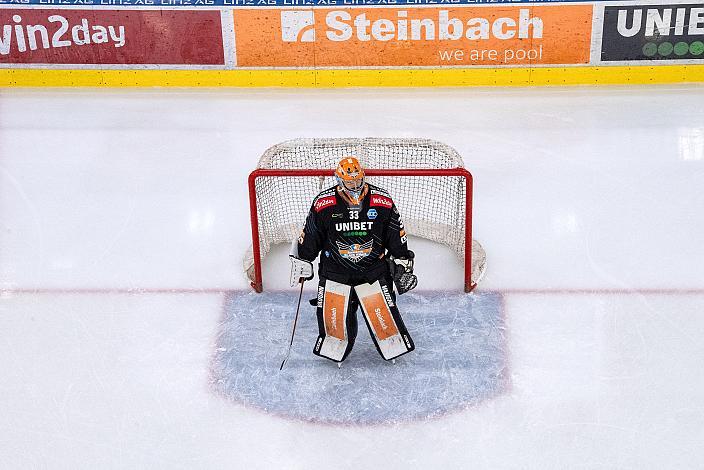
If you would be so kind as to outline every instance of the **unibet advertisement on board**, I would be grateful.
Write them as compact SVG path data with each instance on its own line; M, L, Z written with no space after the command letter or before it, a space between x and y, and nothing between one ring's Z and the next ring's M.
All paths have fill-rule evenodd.
M700 59L704 61L704 4L648 5L606 6L604 12L603 35L601 53L601 61L631 61Z

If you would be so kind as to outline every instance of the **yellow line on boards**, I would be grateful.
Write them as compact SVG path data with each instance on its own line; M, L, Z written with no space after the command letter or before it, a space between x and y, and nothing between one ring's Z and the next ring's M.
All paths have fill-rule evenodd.
M294 87L308 88L363 87L417 87L522 86L607 84L651 84L693 82L704 82L704 65L659 65L655 66L613 66L510 68L379 69L221 70L64 70L38 69L0 69L0 87Z

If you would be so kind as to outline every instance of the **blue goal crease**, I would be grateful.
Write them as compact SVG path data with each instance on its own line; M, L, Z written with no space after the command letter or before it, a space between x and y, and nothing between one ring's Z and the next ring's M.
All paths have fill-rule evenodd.
M398 298L398 305L405 323L416 345L416 350L398 359L395 365L385 361L377 353L363 320L359 317L359 333L352 353L339 369L335 363L313 355L312 351L318 332L314 307L303 302L291 355L283 371L278 369L289 344L297 294L292 292L262 293L235 292L227 296L212 365L212 385L217 392L230 400L277 415L299 420L335 424L373 424L415 421L440 416L478 404L506 391L508 380L506 332L501 293L491 292L470 294L441 292L412 292Z

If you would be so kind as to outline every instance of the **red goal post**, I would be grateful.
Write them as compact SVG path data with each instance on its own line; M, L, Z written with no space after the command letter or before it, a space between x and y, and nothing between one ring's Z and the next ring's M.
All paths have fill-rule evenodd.
M280 144L269 149L259 162L259 168L250 173L248 181L251 224L252 246L245 256L244 269L252 287L259 293L263 290L262 261L273 245L279 243L288 243L298 237L313 199L320 191L335 184L333 177L334 163L344 156L353 155L359 158L369 182L388 190L401 213L407 233L447 245L452 248L464 263L464 291L471 292L485 272L486 258L483 248L472 236L473 176L462 165L461 159L455 150L438 142L425 139L300 139ZM405 162L416 168L378 168ZM326 164L324 168L312 169L311 162Z

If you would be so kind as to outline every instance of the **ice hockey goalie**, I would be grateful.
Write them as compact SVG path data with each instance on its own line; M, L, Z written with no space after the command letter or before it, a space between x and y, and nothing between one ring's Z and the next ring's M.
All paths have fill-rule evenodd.
M290 257L292 264L291 285L313 277L312 261L320 254L317 311L319 334L314 349L314 354L339 362L344 361L352 350L357 334L357 308L361 306L362 314L377 349L384 360L392 360L413 350L414 344L397 309L394 284L401 295L418 284L413 271L413 252L408 249L407 238L400 215L390 195L382 189L366 182L363 168L355 157L346 157L340 161L335 171L337 185L321 192L314 200L299 239L293 243Z

